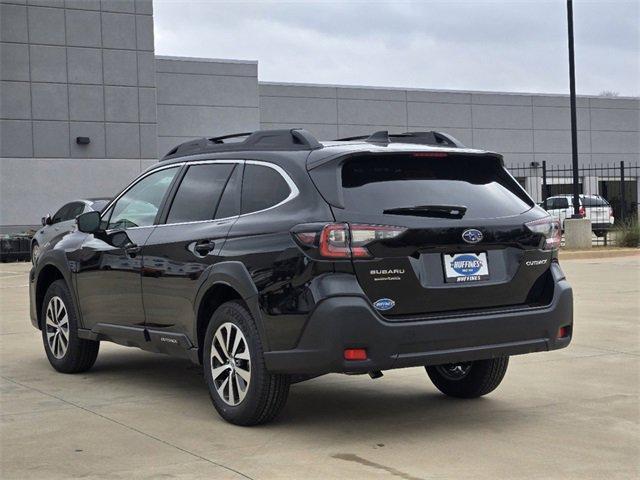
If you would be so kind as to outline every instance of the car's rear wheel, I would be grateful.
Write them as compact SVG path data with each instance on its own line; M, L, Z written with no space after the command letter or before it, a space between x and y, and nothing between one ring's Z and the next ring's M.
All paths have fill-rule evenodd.
M607 232L604 230L596 230L592 233L594 233L596 237L601 238L605 236Z
M265 368L262 343L254 319L242 302L230 301L220 306L213 314L205 335L203 361L205 378L213 405L223 419L233 424L247 426L266 423L275 418L285 405L288 394L290 381L288 376L270 374Z
M41 331L46 354L51 365L61 373L74 373L83 372L91 368L96 360L99 348L99 342L78 338L78 325L76 313L71 294L64 280L57 280L50 285L44 297L41 316L42 320Z
M504 377L508 366L509 357L502 357L493 359L425 367L428 375L436 387L443 393L449 396L461 398L476 398L487 394L496 389Z

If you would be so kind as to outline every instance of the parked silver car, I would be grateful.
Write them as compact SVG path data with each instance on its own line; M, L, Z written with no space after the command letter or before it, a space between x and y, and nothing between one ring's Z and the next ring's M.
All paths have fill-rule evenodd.
M71 231L75 225L75 218L80 214L91 211L100 211L106 206L110 199L106 198L91 198L87 199L78 199L63 205L52 217L49 213L41 219L42 227L34 235L31 242L31 258L34 265L36 263L41 249L54 239L63 235Z

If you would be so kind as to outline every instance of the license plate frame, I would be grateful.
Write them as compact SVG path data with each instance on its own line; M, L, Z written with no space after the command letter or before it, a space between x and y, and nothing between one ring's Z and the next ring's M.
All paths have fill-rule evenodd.
M487 256L487 252L461 252L463 253L443 254L442 258L446 283L458 283L481 282L490 278L490 274Z

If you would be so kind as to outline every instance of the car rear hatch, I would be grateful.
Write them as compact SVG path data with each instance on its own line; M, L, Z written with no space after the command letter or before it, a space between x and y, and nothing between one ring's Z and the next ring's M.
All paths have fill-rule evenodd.
M553 286L549 269L553 253L540 248L546 240L524 224L545 216L503 166L501 157L494 154L464 154L433 152L397 153L370 153L349 155L310 170L310 175L331 206L336 222L349 226L352 246L357 245L360 237L369 237L365 249L369 254L352 259L354 271L364 292L374 307L390 320L401 320L421 316L549 303ZM399 227L391 230L370 233L371 226Z

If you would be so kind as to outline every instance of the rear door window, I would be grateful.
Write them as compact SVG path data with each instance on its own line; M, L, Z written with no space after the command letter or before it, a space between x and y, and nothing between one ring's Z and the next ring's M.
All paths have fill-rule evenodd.
M232 172L236 165L232 163L212 163L210 164L194 165L189 167L178 188L169 211L166 223L177 223L208 220L213 220L222 193Z
M264 210L280 203L288 197L291 191L286 181L278 171L269 167L247 163L245 166L242 188L242 200L241 210L243 214Z
M530 209L533 203L515 181L494 158L452 156L441 158L417 157L404 155L363 157L347 160L342 168L342 189L345 208L352 211L381 214L386 210L390 210L426 206L458 206L467 207L463 218L485 218L515 215Z
M586 196L582 198L582 200L583 206L588 207L608 207L609 205L607 201L604 198L596 196Z

